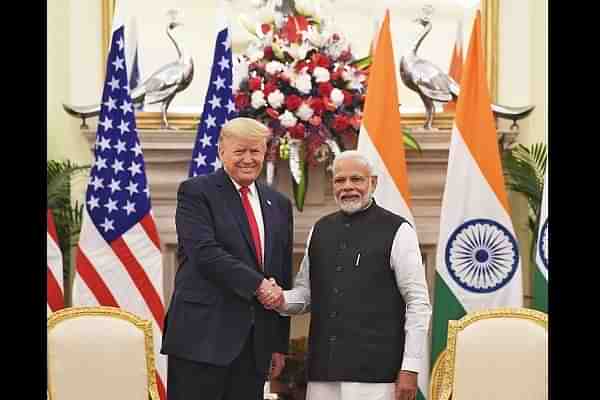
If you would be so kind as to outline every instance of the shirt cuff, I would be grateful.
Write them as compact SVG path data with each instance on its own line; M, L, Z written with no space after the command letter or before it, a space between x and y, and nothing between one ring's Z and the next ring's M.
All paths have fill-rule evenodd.
M285 305L277 309L280 315L285 316L289 316L301 313L304 307L304 302L294 298L289 291L283 291L283 295L285 300Z
M404 357L403 360L401 370L412 371L418 373L419 373L422 366L422 360L419 358L414 358Z

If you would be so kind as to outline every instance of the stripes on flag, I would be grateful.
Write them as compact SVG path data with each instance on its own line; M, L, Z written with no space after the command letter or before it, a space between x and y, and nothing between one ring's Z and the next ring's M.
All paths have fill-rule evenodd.
M107 64L107 71L96 137L95 157L86 194L86 202L76 259L76 274L73 292L73 304L79 306L94 306L98 305L118 307L152 321L158 391L162 400L166 400L166 356L159 354L162 337L164 318L162 259L159 240L152 213L144 160L137 131L135 116L130 97L125 52L124 26L117 6L113 23L113 32Z
M505 189L495 126L485 72L483 47L481 41L480 14L479 10L476 16L467 54L450 145L447 175L441 209L439 238L437 247L432 336L432 365L446 345L448 320L456 320L473 311L502 307L522 307L523 296L521 264L518 244L510 216L507 193Z
M53 216L49 208L47 211L47 315L58 310L64 308L65 304L64 300L63 277L63 260L61 251L58 242L58 238Z
M217 146L220 131L225 122L235 117L236 111L232 93L232 59L231 40L228 26L223 9L219 8L217 20L217 34L214 49L214 53L209 82L203 109L197 131L197 135L190 164L188 176L191 177L210 173L221 167Z

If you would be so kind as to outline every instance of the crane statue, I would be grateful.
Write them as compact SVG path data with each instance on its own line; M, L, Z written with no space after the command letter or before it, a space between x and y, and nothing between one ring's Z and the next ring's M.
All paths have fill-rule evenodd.
M184 24L177 21L177 10L170 10L169 14L173 20L167 25L166 32L175 47L178 55L178 59L163 66L153 73L130 93L133 105L161 103L161 128L166 129L175 129L168 124L167 111L176 94L186 89L192 81L194 70L193 61L191 57L187 55L182 43L177 37L176 32L176 28ZM63 107L68 114L77 117L82 118L82 128L86 128L85 119L91 117L98 116L100 111L100 105L79 106L63 104Z
M428 35L432 28L430 17L433 12L433 7L427 4L423 8L421 17L413 20L424 27L417 37L409 52L401 57L400 64L400 76L405 85L419 95L425 107L426 113L425 130L432 130L432 126L435 112L434 101L443 102L455 101L460 91L460 86L446 73L432 63L418 56L417 51L424 39ZM491 108L495 116L512 120L511 129L518 127L516 121L529 115L534 108L533 105L515 107L492 104Z

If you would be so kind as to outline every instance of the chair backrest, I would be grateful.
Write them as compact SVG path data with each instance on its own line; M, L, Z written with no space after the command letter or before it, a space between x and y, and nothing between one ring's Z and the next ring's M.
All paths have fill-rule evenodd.
M444 377L446 362L447 351L445 348L439 355L432 369L430 379L429 395L426 399L433 400L439 400L442 393L443 377Z
M443 374L441 399L468 400L495 400L516 399L543 400L548 399L547 314L530 309L518 308L503 308L470 313L457 321L449 321L445 363L445 370Z
M114 307L72 307L55 312L47 318L47 348L48 394L49 400L120 400L148 400L149 396L153 400L159 400L156 383L151 322L142 319L133 314Z

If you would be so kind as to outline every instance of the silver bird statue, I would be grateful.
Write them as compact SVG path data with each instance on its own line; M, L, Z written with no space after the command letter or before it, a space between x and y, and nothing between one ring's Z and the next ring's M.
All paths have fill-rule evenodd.
M455 101L459 95L460 87L448 74L432 63L418 56L417 51L419 47L432 28L430 17L434 8L428 5L423 8L423 14L413 21L422 25L424 29L417 37L409 52L401 57L400 64L400 75L404 84L419 95L426 109L426 120L424 124L424 130L432 130L433 121L435 113L434 101L445 103L451 101ZM529 115L535 107L531 105L514 107L492 104L491 109L496 117L514 120L511 129L518 127L516 121Z
M168 124L167 111L176 94L186 89L193 79L194 68L192 58L186 54L185 50L181 42L176 39L175 28L184 25L180 22L174 20L167 25L166 33L173 43L178 53L178 60L165 65L159 69L131 92L132 101L135 105L161 103L161 128L166 129L175 129ZM63 107L68 114L73 116L82 118L82 128L87 128L85 122L86 118L98 116L100 111L100 105L79 106L63 104Z

